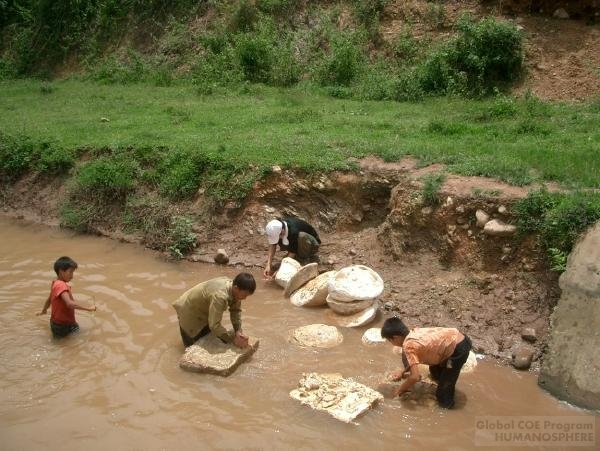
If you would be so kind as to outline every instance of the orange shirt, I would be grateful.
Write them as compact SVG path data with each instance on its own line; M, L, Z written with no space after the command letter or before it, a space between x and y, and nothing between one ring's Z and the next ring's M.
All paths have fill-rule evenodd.
M51 292L51 321L56 324L65 325L71 325L76 324L74 309L69 308L60 296L66 291L68 292L68 296L72 298L71 287L65 282L61 280L56 280L52 283Z
M455 328L431 327L433 328L414 328L405 338L402 346L404 354L410 367L416 364L436 365L449 358L453 353L461 333Z

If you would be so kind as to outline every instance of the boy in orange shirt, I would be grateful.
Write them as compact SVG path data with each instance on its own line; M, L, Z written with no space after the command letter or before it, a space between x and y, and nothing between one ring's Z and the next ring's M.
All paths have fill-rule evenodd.
M92 312L96 310L96 306L90 307L85 307L76 303L71 292L71 288L68 284L73 278L73 274L77 267L77 263L69 257L64 256L59 258L54 264L54 270L57 275L57 279L52 282L50 293L46 301L42 310L38 315L46 314L48 308L51 306L51 312L50 325L52 333L55 338L65 337L71 333L79 330L79 326L75 319L75 310L78 309Z
M404 368L391 374L392 380L400 380L407 373L408 377L393 394L396 396L408 391L420 378L418 364L424 364L429 365L430 374L432 379L437 382L436 397L440 406L444 408L453 408L454 402L455 386L461 370L469 355L472 345L470 339L454 328L433 327L429 328L416 328L410 331L400 318L394 317L386 319L381 330L381 336L389 341L393 345L402 347Z

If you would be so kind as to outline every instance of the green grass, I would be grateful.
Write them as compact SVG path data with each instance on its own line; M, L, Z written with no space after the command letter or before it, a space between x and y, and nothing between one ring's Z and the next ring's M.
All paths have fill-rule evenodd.
M210 95L201 95L190 85L159 87L148 85L107 85L74 80L55 81L50 84L34 80L0 81L0 139L6 135L74 152L86 148L154 148L166 152L175 150L215 156L238 167L249 165L264 167L275 165L325 171L351 167L351 159L376 154L389 161L395 161L406 155L413 155L426 164L436 162L446 163L450 172L495 177L521 186L536 181L556 181L569 187L600 188L600 110L595 103L585 104L544 103L536 99L517 100L501 97L478 101L447 98L430 99L419 103L382 102L333 99L308 86L280 89L248 84L227 90L217 90Z

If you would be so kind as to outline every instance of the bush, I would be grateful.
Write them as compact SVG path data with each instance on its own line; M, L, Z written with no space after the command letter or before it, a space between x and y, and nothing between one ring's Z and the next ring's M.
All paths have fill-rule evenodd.
M416 75L422 88L426 92L437 94L457 94L473 96L482 96L494 93L508 83L515 80L521 75L523 57L522 36L515 26L506 22L499 22L492 18L486 18L477 23L465 17L458 22L459 36L435 50L420 64Z
M188 198L194 195L197 191L200 185L202 175L211 165L210 157L200 152L176 150L169 153L159 166L159 173L163 174L160 183L160 189L162 194L171 199L176 200Z
M570 194L558 193L550 193L544 189L529 192L527 197L520 200L514 205L517 213L517 226L521 234L538 234L547 253L553 270L560 271L564 270L564 264L568 255L580 236L586 229L600 220L600 194L591 192L584 192L578 191Z
M336 35L331 43L330 54L323 59L317 70L316 77L318 82L323 86L337 85L346 86L353 82L365 64L365 58L361 46L357 41L358 36L347 33Z
M174 258L181 258L195 247L196 243L196 234L193 233L192 228L193 223L191 219L181 216L176 216L172 218L169 230L169 244L168 248Z
M429 174L424 177L424 183L422 195L423 197L423 202L425 205L434 206L439 204L440 200L438 196L438 192L443 183L445 179L445 175L442 173L438 173L436 174Z
M548 211L542 224L542 241L547 249L554 248L567 253L571 251L579 236L590 226L596 223L600 218L600 195L594 193L578 192L569 195L561 196L561 200L552 210Z
M124 155L118 154L116 155L104 156L84 164L79 170L75 177L73 195L89 198L101 198L105 200L125 200L125 196L132 191L136 184L136 180L140 169L137 161L128 158Z
M236 39L236 54L245 79L252 82L268 82L270 78L271 70L273 62L273 46L271 42L262 35L243 34Z

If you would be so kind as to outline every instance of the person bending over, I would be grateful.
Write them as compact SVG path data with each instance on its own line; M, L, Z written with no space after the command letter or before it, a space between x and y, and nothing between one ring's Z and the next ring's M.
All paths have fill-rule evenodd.
M233 280L227 277L214 278L201 283L188 290L172 304L177 314L181 336L184 346L188 347L207 334L212 333L226 343L231 343L240 348L248 347L248 337L242 332L241 309L241 302L249 296L253 294L256 288L255 278L250 273L239 273ZM221 324L223 315L228 309L233 327L233 332L229 331Z
M406 379L395 392L394 396L410 391L411 387L420 379L419 364L428 364L431 377L437 384L436 397L439 405L444 408L452 408L454 404L455 386L462 368L468 357L472 346L470 338L454 328L431 327L425 328L416 328L410 331L400 318L394 317L385 320L381 332L381 336L393 345L402 347L403 354L404 368L391 374L392 380L400 380L403 376L407 375Z
M267 278L272 278L276 272L273 260L278 244L281 250L287 251L287 256L294 258L302 264L317 260L317 254L321 241L316 231L312 226L302 219L291 217L277 218L267 223L265 230L269 246L268 250L267 261L263 275Z

